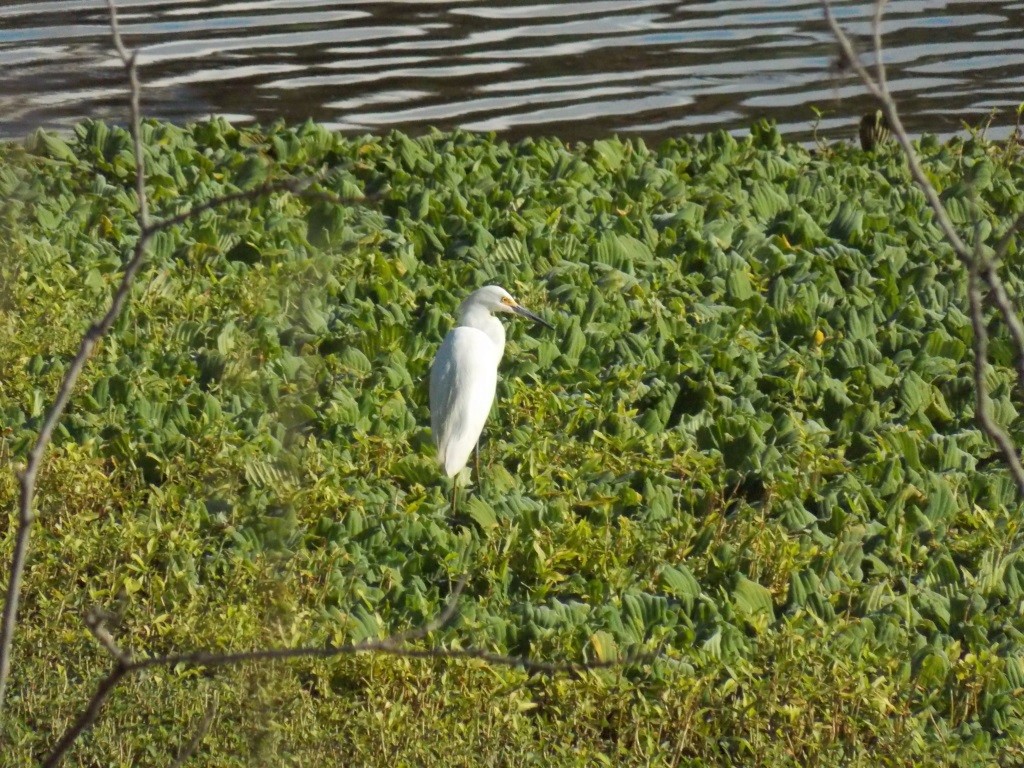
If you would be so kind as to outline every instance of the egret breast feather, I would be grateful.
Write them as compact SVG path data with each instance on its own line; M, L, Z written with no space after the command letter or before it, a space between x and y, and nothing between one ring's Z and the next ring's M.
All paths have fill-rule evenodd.
M454 476L466 465L481 433L494 399L501 352L487 334L475 328L462 326L455 328L447 335L439 349L430 377L431 427L437 446L438 460L448 476Z

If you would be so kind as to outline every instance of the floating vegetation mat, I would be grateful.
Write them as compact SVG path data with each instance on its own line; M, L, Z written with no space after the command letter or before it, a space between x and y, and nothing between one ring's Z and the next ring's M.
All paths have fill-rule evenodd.
M325 195L280 192L210 210L156 237L125 312L85 372L44 466L0 750L13 766L46 752L91 694L110 662L82 625L84 610L102 605L114 636L135 654L356 642L419 626L438 614L458 577L470 574L455 621L417 647L484 649L547 661L591 661L659 653L645 664L546 677L481 662L361 656L204 670L156 669L125 682L69 757L69 765L166 765L213 699L220 703L195 765L911 765L1022 760L1024 663L1021 502L996 450L976 426L966 279L896 148L798 147L761 124L742 140L722 133L650 148L637 140L568 145L550 138L511 143L466 133L343 138L313 124L241 130L216 120L184 128L152 122L143 128L151 210L159 217L275 177L314 176ZM9 562L16 494L13 469L24 457L80 336L107 303L136 236L133 152L124 130L86 122L67 140L41 133L0 150L0 501L7 512L0 553ZM481 477L454 518L430 442L426 381L431 359L462 297L488 282L501 284L556 326L555 332L512 321L496 406L483 436ZM924 165L961 231L992 246L1024 204L1024 161L1018 148L972 139L920 143ZM996 419L1024 446L1012 350L998 318L990 317L992 367L984 372ZM1011 295L1022 296L1020 236L1002 268Z

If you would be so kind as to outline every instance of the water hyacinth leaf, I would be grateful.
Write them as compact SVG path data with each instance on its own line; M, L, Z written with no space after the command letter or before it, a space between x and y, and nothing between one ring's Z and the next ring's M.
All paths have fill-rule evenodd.
M817 574L810 570L791 574L789 589L789 600L796 605L804 606L810 602L813 596L820 595L823 591L823 586Z
M913 657L913 667L920 684L929 688L935 688L941 686L950 670L949 661L945 655L930 647L924 647Z
M71 163L76 163L78 158L75 152L67 142L55 134L40 130L31 137L30 144L34 151L56 160Z
M517 482L515 477L503 466L499 464L492 464L488 469L488 480L490 485L499 493L504 493L509 491L516 486Z
M337 387L334 391L332 397L332 417L336 419L338 423L345 425L354 425L359 417L360 413L358 403L347 388Z
M908 371L904 376L900 386L899 396L904 408L909 414L917 413L931 398L931 386L913 371Z
M328 330L328 326L326 313L305 295L300 299L300 311L302 319L307 329L314 334L323 334Z
M977 193L981 193L991 188L996 171L995 166L991 158L983 156L974 160L969 164L969 168L966 177L967 182L972 185Z
M848 201L842 201L830 225L829 232L830 236L846 242L851 242L862 234L864 215L862 204Z
M615 268L618 273L623 267L634 262L647 263L652 257L649 247L644 243L631 236L608 232L603 234L594 246L594 259L599 263Z
M790 500L784 503L784 510L780 516L780 518L788 530L793 531L799 531L804 529L817 522L817 518L806 509L804 505L798 500Z
M613 635L608 632L599 629L590 636L590 643L596 658L599 662L609 662L619 658L618 646Z
M956 499L947 481L939 475L932 475L930 486L927 493L928 503L924 514L934 523L946 521L952 518L958 508Z
M729 297L735 301L743 301L751 297L754 292L748 275L741 269L730 270L726 279L726 285Z
M478 497L472 497L466 504L466 510L469 515L484 531L492 529L498 525L498 521L494 509L485 501Z
M235 182L240 188L245 189L255 186L264 182L267 176L269 168L263 158L259 157L248 157L236 172L236 177Z
M1005 661L1004 673L1008 686L1013 689L1024 689L1024 657L1018 656L1012 656Z
M231 353L235 345L236 327L234 321L229 320L222 328L218 334L216 339L217 349L220 354L225 356Z
M649 478L645 483L643 494L647 517L652 520L667 519L671 517L675 511L675 497L672 488L666 485L654 485Z
M721 249L728 249L732 244L733 240L734 226L731 221L724 219L716 219L707 223L704 228L704 237L708 240L716 244Z
M587 345L587 339L581 328L579 318L573 318L571 322L569 330L561 346L561 353L567 365L574 366L580 361L580 357ZM541 362L542 367L547 367L548 364Z
M280 487L283 481L283 475L271 463L261 459L249 457L243 465L245 477L251 484L264 487Z
M766 221L771 219L790 205L787 197L778 191L776 187L766 181L758 180L754 184L750 194L750 206L753 213L759 218Z
M687 609L691 609L701 593L700 586L693 574L685 565L680 564L676 566L665 565L661 568L660 575L661 580L670 594L682 600Z
M339 361L343 368L358 375L367 376L372 372L372 366L369 359L366 354L356 347L351 346L344 349L339 355Z
M774 605L770 590L744 576L740 576L732 592L733 604L738 614L759 630L763 630L774 617Z
M563 354L555 343L545 338L541 341L536 350L538 366L543 369L548 369L561 354Z
M808 213L801 209L794 209L790 208L777 218L773 230L786 236L790 243L804 247L810 247L822 245L828 240L821 228Z
M592 146L595 153L600 159L600 164L609 171L616 171L622 164L626 154L627 146L617 139L610 140L599 140L594 142Z
M381 630L380 617L359 605L350 615L350 630L349 635L353 644L375 640L379 638Z

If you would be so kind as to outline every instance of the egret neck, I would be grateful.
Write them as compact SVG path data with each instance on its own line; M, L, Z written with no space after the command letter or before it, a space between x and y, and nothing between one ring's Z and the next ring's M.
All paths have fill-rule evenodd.
M471 328L484 332L495 346L498 360L503 356L506 334L502 322L492 314L491 308L469 298L460 305L458 326Z

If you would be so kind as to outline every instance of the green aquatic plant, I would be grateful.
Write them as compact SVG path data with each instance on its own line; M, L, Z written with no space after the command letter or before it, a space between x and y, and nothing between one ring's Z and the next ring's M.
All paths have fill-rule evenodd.
M1010 759L1019 755L1024 566L1014 551L1021 511L1014 485L976 425L965 281L898 156L835 146L826 158L786 142L764 122L741 140L724 133L649 148L639 139L567 145L554 139L503 140L463 133L344 138L314 124L239 129L219 120L187 127L144 123L145 161L154 216L283 175L317 171L324 189L343 198L372 197L373 204L352 207L282 192L208 211L155 237L146 273L83 378L44 469L10 702L0 737L23 762L46 748L80 706L106 661L82 628L81 613L97 603L118 617L117 636L137 653L367 640L417 625L437 614L455 576L470 573L457 620L433 641L559 660L603 659L658 650L662 657L643 668L550 680L476 664L363 657L203 673L193 668L155 672L120 692L73 759L129 765L165 754L214 696L220 713L203 747L211 764L367 762L588 764L688 760L695 764L906 763ZM9 341L0 351L1 458L21 461L86 320L108 297L138 230L134 217L134 159L124 130L86 122L68 140L42 132L0 153L0 325ZM430 362L467 288L502 283L559 331L535 337L511 326L497 402L482 448L485 482L467 503L465 524L452 526L430 443L426 383ZM994 239L1022 207L1020 158L980 138L920 143L922 159L956 223ZM987 379L996 419L1022 444L1011 344L994 326ZM1007 288L1020 295L1019 248L1007 252ZM12 509L16 487L10 473L0 480L0 501Z

